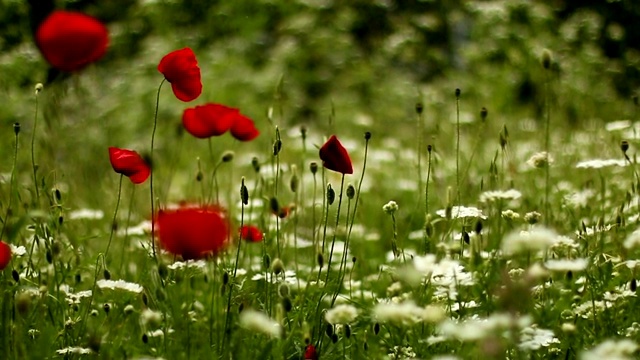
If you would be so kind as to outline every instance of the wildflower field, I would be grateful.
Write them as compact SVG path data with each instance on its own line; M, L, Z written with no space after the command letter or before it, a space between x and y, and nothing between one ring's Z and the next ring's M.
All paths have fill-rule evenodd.
M610 1L581 6L571 2L515 1L225 1L0 1L0 312L0 354L3 359L606 359L635 359L640 355L640 321L636 271L640 270L640 178L637 165L640 70L640 6L631 1Z

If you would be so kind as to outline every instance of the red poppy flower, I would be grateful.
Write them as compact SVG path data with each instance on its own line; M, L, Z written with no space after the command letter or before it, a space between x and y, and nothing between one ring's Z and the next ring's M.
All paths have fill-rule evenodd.
M135 151L113 147L109 147L110 161L114 171L130 178L131 181L136 184L140 184L146 181L150 174L150 167L142 157Z
M162 73L171 85L174 93L177 98L182 101L187 102L191 101L199 97L202 92L202 86L200 69L194 53L189 47L171 52L162 58L158 66L158 71Z
M319 155L324 167L330 170L345 174L353 174L353 169L351 159L346 149L342 145L335 135L332 135L323 146L319 149Z
M245 225L240 229L241 239L252 242L259 242L263 240L263 234L256 226L250 225Z
M247 117L243 115L238 113L231 128L231 132L232 136L238 140L243 141L250 141L256 138L260 134L255 125L253 121Z
M305 351L304 358L306 360L318 360L319 357L318 356L315 346L311 344L308 344Z
M36 43L46 60L54 67L62 71L71 72L79 70L91 63L96 61L105 55L109 41L107 28L98 20L83 13L57 10L51 13L41 24L37 30L35 36Z
M2 241L0 241L0 270L2 270L7 267L11 259L12 255L11 249L9 245L6 243Z
M239 114L239 110L219 104L208 103L208 104L185 109L183 113L182 121L184 127L189 133L198 138L208 138L212 136L218 136L223 134L231 128L236 118Z
M204 258L209 255L216 255L224 248L229 238L229 229L223 212L220 208L213 206L204 206L202 207L186 207L170 210L160 210L156 215L154 220L160 243L170 253L181 256L184 260Z

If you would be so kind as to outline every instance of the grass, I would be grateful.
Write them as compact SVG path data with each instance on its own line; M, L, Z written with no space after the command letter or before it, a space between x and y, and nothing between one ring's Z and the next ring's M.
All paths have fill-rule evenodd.
M377 73L378 65L364 62L345 71L352 77L335 79L336 91L316 104L320 116L313 121L297 118L300 103L306 101L280 60L260 70L253 69L236 42L196 52L202 69L205 91L197 103L211 100L238 107L255 121L262 135L252 143L236 143L228 136L202 141L180 131L179 120L184 104L174 99L166 85L160 92L154 152L149 147L158 87L163 77L154 69L163 54L190 41L150 38L137 58L95 65L63 82L45 87L34 97L32 88L10 87L2 90L12 100L3 111L0 209L3 240L14 246L13 260L0 274L0 351L6 359L41 358L269 358L302 359L308 344L314 345L321 359L417 358L518 359L631 358L638 355L637 283L640 188L636 157L637 112L630 100L613 96L607 87L593 89L604 97L595 104L578 96L581 84L591 81L595 63L561 53L554 61L571 65L562 78L546 75L537 52L525 66L544 93L522 105L510 100L509 77L516 69L482 61L476 72L453 68L449 76L418 85L391 66L387 76ZM181 261L151 242L149 182L135 186L111 170L106 147L119 146L153 154L155 207L166 207L181 201L206 202L215 192L236 229L245 224L257 225L266 235L261 243L240 242L236 231L232 243L217 259ZM338 135L353 159L354 174L343 176L322 168L317 150L332 133ZM361 99L356 85L364 78L374 78L368 99ZM579 108L584 121L571 126L567 107ZM474 62L474 43L461 53ZM272 213L284 206L292 210L283 218ZM538 154L548 149L554 162ZM220 159L233 150L233 160Z

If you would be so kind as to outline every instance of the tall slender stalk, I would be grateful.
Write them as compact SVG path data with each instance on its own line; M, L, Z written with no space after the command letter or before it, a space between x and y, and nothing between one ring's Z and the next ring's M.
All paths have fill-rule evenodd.
M115 209L112 220L110 234L109 239L106 250L105 251L104 257L105 261L108 254L115 230L116 224L117 215L121 198L122 188L123 179L124 175L120 175L118 190L117 200Z
M33 176L34 183L36 194L36 203L39 207L40 204L39 199L39 187L37 181L37 167L35 161L35 138L36 134L38 117L39 103L39 96L38 96L42 89L42 84L37 84L35 88L35 105L34 122L31 139L31 157Z
M157 91L156 101L152 134L151 139L151 143L150 156L152 164L150 174L150 195L151 213L152 219L155 215L155 198L153 189L154 169L153 162L153 158L155 135L157 128L157 123L159 104L159 100L161 89L167 78L164 78L160 84ZM151 236L152 250L155 261L158 262L155 245L155 222L153 219L151 222Z
M339 221L341 205L343 195L344 185L344 179L346 175L342 174L341 181L338 203L336 218L333 235L332 236L332 243L328 261L327 266L327 271L325 283L328 283L330 272L332 257L334 250L335 243L336 237L338 230Z
M9 193L9 202L3 220L3 224L2 229L0 232L0 239L2 239L7 226L8 220L9 215L12 207L13 194L15 182L15 177L17 166L17 157L19 144L20 123L16 122L13 126L14 127L15 141L14 150L13 163L10 181ZM29 259L29 264L31 261L31 253Z

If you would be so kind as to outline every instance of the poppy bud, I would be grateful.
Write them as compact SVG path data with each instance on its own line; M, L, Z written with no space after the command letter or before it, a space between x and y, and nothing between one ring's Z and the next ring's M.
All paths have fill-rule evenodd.
M306 138L307 133L307 129L304 125L300 127L300 131L302 139L305 140Z
M280 212L280 206L278 201L277 198L273 197L270 200L270 208L272 213L277 214Z
M57 188L55 188L54 191L54 195L57 201L60 202L61 200L61 193L59 189Z
M103 272L103 276L105 280L109 280L111 279L111 275L109 271L110 270L104 269Z
M111 306L109 303L105 303L103 306L103 308L106 314L108 314L110 312Z
M349 324L345 324L343 330L344 328L344 332L345 338L349 339L351 335L351 328Z
M228 272L225 271L223 274L223 285L227 285L229 282L229 276Z
M61 214L58 218L58 223L60 226L63 225L64 220L64 216L62 215Z
M310 170L312 174L316 174L318 169L318 164L315 162L311 162L310 165Z
M455 94L456 98L459 98L461 95L461 90L458 88L455 89Z
M431 153L433 148L433 147L430 143L429 145L428 143L427 148L428 153Z
M148 342L148 336L145 332L142 336L142 342L145 344L149 343Z
M483 224L481 220L479 219L478 219L475 225L475 232L478 234L480 234L483 228Z
M544 49L543 53L542 54L542 64L544 69L549 69L551 64L552 57L551 53L548 49Z
M355 195L355 187L353 185L349 184L346 190L346 194L349 199L353 199Z
M12 269L12 276L13 280L17 283L19 283L20 279L20 276L18 272L14 269L13 271Z
M331 339L334 344L338 342L339 338L338 338L337 334L334 333L331 337Z
M332 189L331 184L328 184L327 189L327 199L328 205L332 205L334 203L335 199L335 191Z
M637 282L635 278L631 280L630 285L630 290L633 292L635 292L637 288Z
M251 163L254 170L257 174L260 170L260 165L259 161L257 157L253 157Z
M317 262L319 267L322 268L324 264L324 257L322 253L318 253L317 256Z
M196 175L196 180L197 182L201 182L203 178L203 172L200 170L199 169Z
M283 298L288 296L289 294L289 286L285 283L283 283L279 285L278 290L278 294Z
M367 131L368 132L365 132L364 136L365 140L368 140L366 141L370 140L372 135L371 132Z
M480 112L482 122L485 122L488 114L488 111L486 107L482 107L481 111Z
M224 163L230 162L234 159L235 153L232 151L227 151L223 153L221 159Z
M271 265L271 259L269 255L267 254L266 253L263 257L263 265L265 269L269 269Z
M21 126L19 122L15 122L13 125L14 132L16 136L20 133L21 127Z
M417 114L422 114L423 112L424 107L422 102L417 102L415 106L415 110Z
M380 325L377 321L373 326L373 331L375 335L378 335L380 331Z
M280 139L276 139L274 142L273 149L273 155L276 156L278 155L281 150L282 146L282 142Z
M470 244L470 239L469 234L465 231L463 229L462 233L462 237L463 241L467 244Z
M292 309L292 302L290 298L288 297L284 297L282 300L282 304L283 308L286 313L290 312Z
M51 251L49 250L47 250L46 253L46 261L50 264L52 264L53 256Z
M293 165L292 168L292 173L290 181L290 188L293 193L296 193L298 189L299 181L297 174L297 169L295 165Z
M37 83L34 88L36 96L37 95L43 90L43 84L41 83Z
M142 296L142 300L144 305L147 306L148 306L148 298L146 294L147 293L143 293Z
M241 182L241 187L240 191L241 199L243 205L248 205L249 197L249 195L248 190L245 184L245 179L243 176Z
M328 337L332 337L334 334L334 328L332 324L327 324L325 331L325 332Z
M276 275L278 275L284 271L284 265L282 261L278 258L276 258L273 262L271 268L272 272Z
M622 140L624 141L621 141L620 147L623 153L626 154L626 153L629 148L629 142L626 140Z

